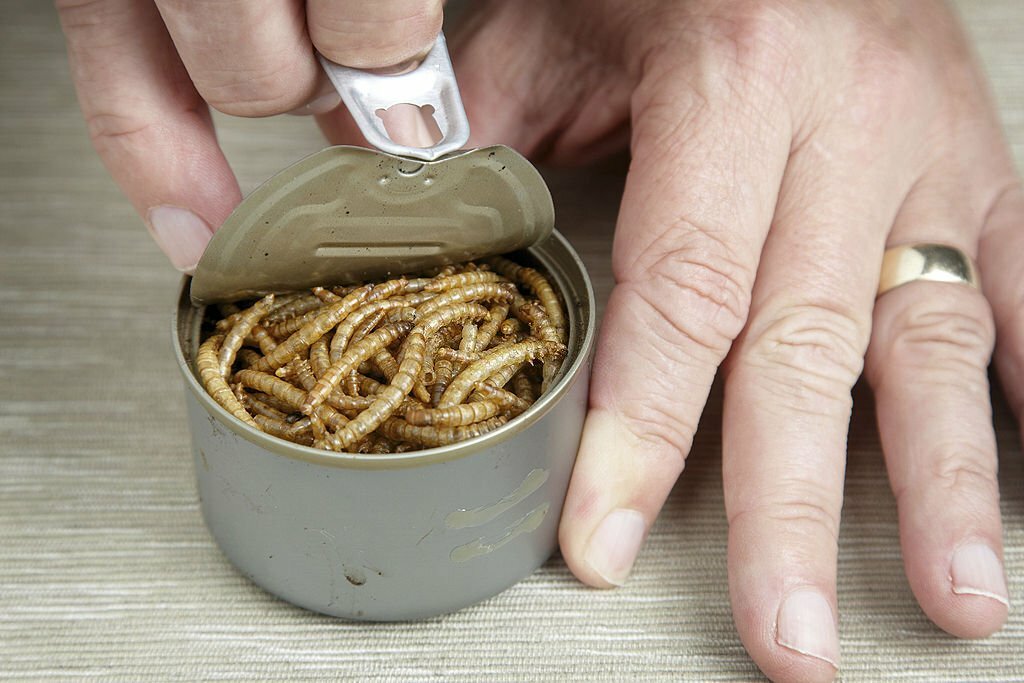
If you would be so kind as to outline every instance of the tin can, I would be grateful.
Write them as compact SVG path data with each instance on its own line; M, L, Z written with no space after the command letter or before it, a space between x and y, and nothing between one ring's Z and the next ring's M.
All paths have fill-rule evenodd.
M203 518L219 546L236 568L268 591L302 607L340 617L363 620L419 619L460 609L499 593L536 570L556 550L558 521L579 443L585 414L595 331L595 301L591 282L578 255L556 231L543 242L513 256L544 271L567 305L569 329L568 351L557 382L524 413L490 433L448 446L392 455L369 455L325 452L277 439L237 421L206 394L194 369L204 309L189 298L189 278L183 282L174 323L174 350L186 387L186 404Z

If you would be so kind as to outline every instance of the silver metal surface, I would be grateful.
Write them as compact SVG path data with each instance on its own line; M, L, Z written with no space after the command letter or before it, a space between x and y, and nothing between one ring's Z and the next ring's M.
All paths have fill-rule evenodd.
M523 249L548 238L554 226L554 209L542 175L524 158L509 147L495 146L459 153L435 162L414 161L364 148L339 146L324 149L281 171L250 194L215 233L195 271L191 287L193 303L204 304L320 285L335 285L386 277Z
M432 49L418 66L410 72L394 75L383 75L339 65L318 54L321 63L368 143L376 148L394 155L431 161L465 146L469 138L469 124L462 102L443 34L439 34ZM379 113L397 104L410 104L421 108L429 106L442 135L441 140L430 147L418 147L401 144L392 140Z
M556 548L559 517L582 432L596 328L594 292L581 260L557 231L550 239L519 254L546 272L566 303L570 331L569 350L558 381L529 410L491 433L449 446L391 455L370 455L325 452L275 439L238 421L209 397L198 381L193 367L203 313L189 298L187 277L183 282L174 329L174 349L186 386L186 402L203 518L223 552L241 572L275 595L309 609L351 619L374 620L418 619L453 611L492 596L532 573Z

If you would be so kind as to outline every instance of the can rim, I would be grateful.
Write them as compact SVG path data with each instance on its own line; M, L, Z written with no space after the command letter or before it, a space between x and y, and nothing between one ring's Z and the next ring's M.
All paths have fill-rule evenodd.
M584 288L585 309L589 311L579 344L571 344L577 353L557 384L540 397L525 411L512 420L490 432L452 444L396 454L366 454L325 451L283 440L256 429L237 419L210 397L191 370L183 350L179 332L183 298L188 298L188 277L184 279L171 325L172 343L176 360L188 388L208 413L224 426L240 436L274 454L319 465L356 469L393 469L422 466L454 461L474 454L484 449L504 442L527 429L546 415L579 379L581 367L588 362L596 332L596 299L591 280L580 257L561 233L554 229L549 239L555 242L568 254L571 265L580 273ZM531 247L529 252L540 261L547 261ZM554 277L560 279L550 263L544 263ZM567 283L560 282L568 304Z

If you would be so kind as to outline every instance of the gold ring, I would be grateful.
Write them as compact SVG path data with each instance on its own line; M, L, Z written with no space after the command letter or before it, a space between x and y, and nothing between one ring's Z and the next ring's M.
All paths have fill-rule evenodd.
M877 297L901 285L920 280L950 283L962 283L978 289L978 279L977 270L971 259L959 249L945 245L929 243L917 243L897 246L886 250L883 259Z

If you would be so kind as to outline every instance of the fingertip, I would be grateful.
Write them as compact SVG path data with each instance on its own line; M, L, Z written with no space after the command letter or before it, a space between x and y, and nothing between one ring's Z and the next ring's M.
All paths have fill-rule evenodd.
M209 241L212 237L213 231L209 224L190 210L175 206L163 205L151 208L146 214L146 224L150 233L160 248L167 256L176 269L187 274L193 273Z
M962 639L978 639L987 637L997 632L1005 625L1010 609L1010 602L1002 562L988 543L969 541L955 549L945 569L940 561L928 562L928 571L920 566L921 562L908 562L908 576L915 594L924 611L935 624L950 634Z
M607 514L587 541L583 550L578 574L584 582L596 587L614 587L624 585L631 572L647 533L647 526L644 516L639 511L626 508L617 508Z
M667 494L662 481L645 479L636 449L636 442L617 418L607 411L592 410L587 418L572 481L567 496L560 525L559 536L563 556L575 576L588 585L601 588L609 588L623 585L627 580L648 533L650 523Z
M773 602L769 592L754 592L732 591L734 616L741 639L751 657L771 680L779 683L798 682L822 683L834 680L839 672L840 652L837 623L833 602L816 586L796 586Z

